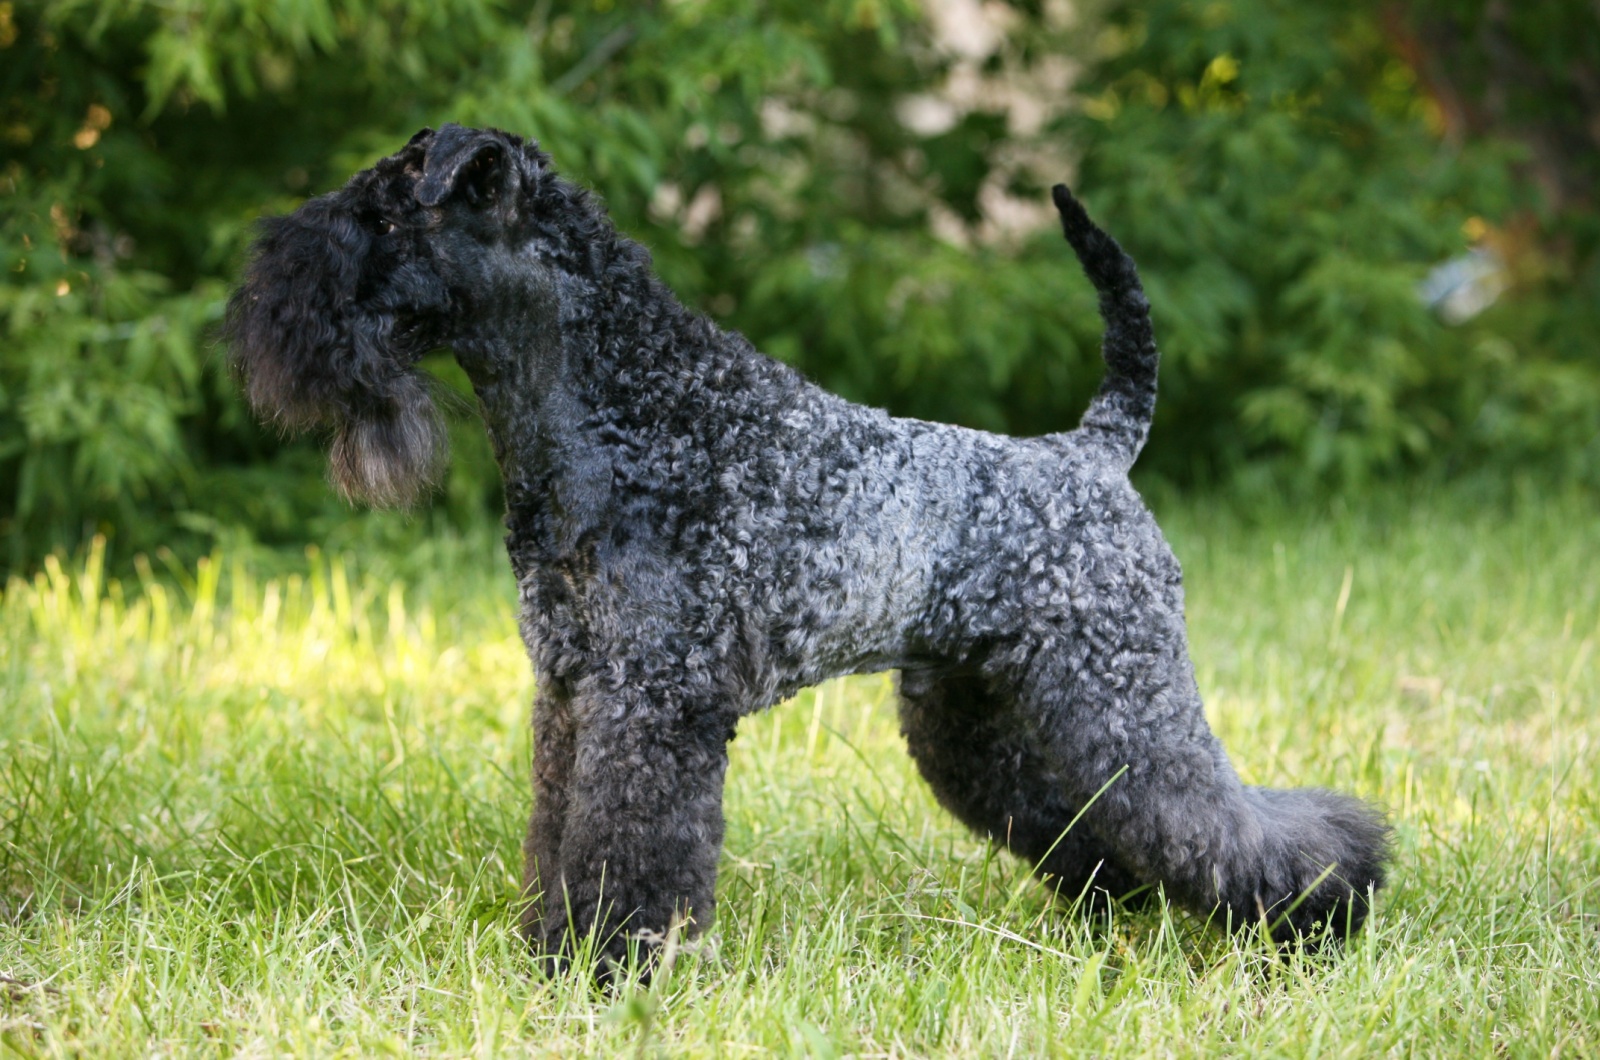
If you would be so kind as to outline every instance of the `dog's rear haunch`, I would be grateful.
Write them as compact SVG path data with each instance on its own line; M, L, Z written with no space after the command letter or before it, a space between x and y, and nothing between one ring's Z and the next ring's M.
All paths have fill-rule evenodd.
M592 196L557 175L536 144L502 132L449 126L419 133L402 150L287 217L266 222L227 321L233 361L252 406L270 423L331 433L333 480L352 497L406 504L430 485L443 457L443 436L416 361L431 348L449 347L473 384L505 483L509 554L522 599L521 629L537 675L533 812L526 839L526 936L559 962L590 932L609 959L656 943L676 924L701 932L712 922L726 748L740 718L830 676L898 668L901 724L911 755L943 805L969 826L1031 862L1063 897L1096 903L1159 886L1168 898L1231 929L1262 928L1278 940L1339 938L1361 926L1383 874L1388 832L1379 813L1331 791L1243 787L1204 719L1186 643L1180 568L1126 477L1151 422L1158 356L1135 265L1062 186L1054 192L1066 236L1100 296L1108 374L1077 430L1024 440L891 416L830 395L679 302L652 272L649 253L617 232Z

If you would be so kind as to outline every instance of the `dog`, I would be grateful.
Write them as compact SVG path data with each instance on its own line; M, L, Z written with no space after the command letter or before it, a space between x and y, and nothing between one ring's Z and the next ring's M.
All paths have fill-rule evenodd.
M889 415L833 396L678 301L653 272L649 252L617 231L596 198L557 174L536 141L452 124L418 133L402 149L289 215L264 221L225 320L230 359L253 410L280 429L330 432L330 479L352 500L407 505L429 490L445 463L446 437L418 359L448 346L471 381L505 484L507 548L520 595L520 629L536 673L532 814L525 843L525 937L561 963L590 935L611 968L638 945L647 959L669 931L702 932L712 924L728 744L741 718L832 676L897 669L901 730L922 777L956 818L1029 862L1067 898L1118 897L1159 887L1170 901L1234 930L1255 926L1281 942L1345 937L1360 927L1384 878L1389 832L1380 812L1328 790L1244 787L1206 723L1187 648L1180 566L1126 476L1149 433L1159 357L1136 266L1062 185L1052 192L1066 238L1099 296L1106 375L1076 430L1020 439Z

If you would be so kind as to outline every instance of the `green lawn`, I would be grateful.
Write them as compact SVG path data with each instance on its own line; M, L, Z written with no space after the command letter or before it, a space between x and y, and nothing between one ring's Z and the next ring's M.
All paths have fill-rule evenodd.
M1187 570L1193 648L1210 715L1247 782L1330 785L1382 801L1395 815L1398 856L1369 928L1340 958L1275 958L1251 938L1224 939L1183 914L1155 910L1092 925L1054 904L1020 865L969 836L935 806L902 750L887 676L831 683L744 724L733 746L718 927L709 943L681 951L653 989L606 996L537 975L511 932L527 786L529 674L513 624L510 580L493 536L439 543L418 556L312 557L269 581L266 561L221 555L199 566L110 581L90 555L6 587L0 608L0 1048L26 1055L715 1054L920 1055L1600 1055L1600 690L1600 503L1528 494L1514 505L1475 505L1462 493L1261 512L1163 504L1160 516Z

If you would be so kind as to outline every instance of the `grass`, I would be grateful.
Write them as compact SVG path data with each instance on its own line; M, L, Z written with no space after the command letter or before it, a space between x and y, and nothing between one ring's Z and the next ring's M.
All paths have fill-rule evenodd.
M1186 566L1194 656L1212 720L1248 782L1331 785L1383 801L1395 814L1398 859L1369 929L1338 959L1270 955L1251 937L1226 938L1163 908L1092 924L1056 906L1020 865L969 836L934 805L901 748L887 676L829 683L743 725L732 749L718 927L712 943L681 951L655 987L608 996L538 975L511 932L527 786L529 674L513 622L511 585L492 539L441 542L423 556L308 557L287 575L241 554L110 580L95 553L6 586L0 607L0 1047L25 1056L503 1054L922 1056L1377 1055L1593 1056L1600 1052L1600 798L1593 780L1600 725L1600 546L1596 503L1573 496L1487 508L1448 494L1309 512L1163 507L1163 523Z

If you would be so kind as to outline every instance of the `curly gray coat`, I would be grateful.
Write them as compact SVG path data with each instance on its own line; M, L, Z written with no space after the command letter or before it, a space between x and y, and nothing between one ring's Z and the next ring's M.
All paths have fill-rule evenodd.
M522 630L537 676L533 813L526 842L527 937L557 957L589 930L612 957L684 920L696 931L712 922L727 744L740 718L830 676L897 668L907 747L941 802L965 823L1033 863L1067 896L1121 895L1155 883L1181 905L1237 928L1264 923L1278 939L1355 930L1383 876L1387 829L1362 803L1327 791L1244 788L1205 721L1186 646L1180 568L1125 474L1144 442L1155 400L1157 352L1134 264L1061 186L1054 191L1066 236L1100 295L1108 375L1077 430L1025 440L890 416L831 395L679 303L653 273L647 251L618 233L590 195L556 175L538 146L502 132L449 126L419 133L403 150L286 217L266 221L227 323L233 359L254 408L286 428L330 428L332 478L354 498L404 504L426 488L443 460L443 438L416 363L427 350L448 345L472 381L504 477L510 559L520 589Z

